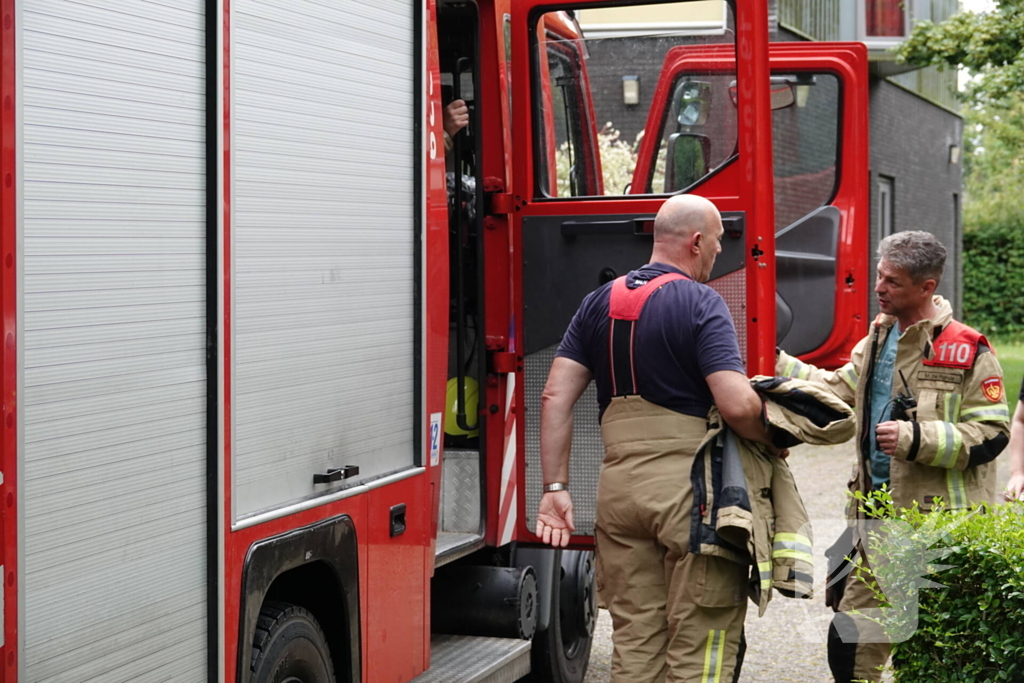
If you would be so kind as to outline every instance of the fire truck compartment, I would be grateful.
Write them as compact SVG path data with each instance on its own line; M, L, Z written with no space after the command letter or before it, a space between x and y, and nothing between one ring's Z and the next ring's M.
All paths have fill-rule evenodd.
M416 683L509 683L531 673L531 641L517 639L468 636L436 635L431 640L431 666L429 670L412 681Z
M31 0L19 4L17 15L18 122L7 144L17 144L18 283L18 482L7 482L18 490L21 557L7 556L8 582L17 570L20 601L8 600L7 609L17 608L19 642L7 641L7 662L18 656L21 681L195 682L207 681L206 342L206 75L204 13L208 4L197 0L133 6L134 12L109 3L59 3Z
M231 62L234 95L231 205L232 209L230 384L232 483L235 521L304 501L334 496L344 489L413 467L416 461L414 394L416 349L415 314L417 294L415 153L416 109L414 105L415 29L412 4L398 2L346 5L307 3L299 13L288 0L232 3L234 52ZM348 467L353 476L326 482L319 475ZM371 40L376 50L338 49L337 45ZM336 27L328 37L320 29L327 23ZM355 24L350 14L358 7L361 20Z

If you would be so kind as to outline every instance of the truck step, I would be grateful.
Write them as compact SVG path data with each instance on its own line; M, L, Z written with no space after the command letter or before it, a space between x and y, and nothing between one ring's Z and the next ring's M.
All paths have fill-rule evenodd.
M529 673L531 669L530 658L531 642L526 640L470 636L434 635L431 641L431 669L414 679L412 683L513 683Z
M477 533L468 533L448 532L440 531L437 538L435 557L435 567L438 567L470 554L483 546L483 536Z

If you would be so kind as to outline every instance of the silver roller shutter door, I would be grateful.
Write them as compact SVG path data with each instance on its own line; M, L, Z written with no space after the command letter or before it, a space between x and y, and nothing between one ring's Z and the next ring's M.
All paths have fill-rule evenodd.
M19 5L19 162L21 381L23 661L24 680L36 683L206 681L206 491L204 3L200 1L150 2L142 0L26 0Z
M414 77L413 4L405 0L239 0L233 3L233 179L233 478L235 519L338 490L338 486L312 485L312 474L343 465L358 465L361 473L348 484L404 469L413 464L414 306Z

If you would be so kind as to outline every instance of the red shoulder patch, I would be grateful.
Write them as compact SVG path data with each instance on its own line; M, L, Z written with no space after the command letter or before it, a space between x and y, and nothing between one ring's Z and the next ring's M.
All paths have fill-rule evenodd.
M992 376L982 381L981 385L984 396L991 402L995 403L1000 401L1003 397L1003 386L1001 378L997 376Z
M988 346L987 340L978 332L960 322L954 320L947 325L932 345L932 356L922 360L924 365L934 367L944 367L964 369L972 369L978 350L979 344L983 343Z

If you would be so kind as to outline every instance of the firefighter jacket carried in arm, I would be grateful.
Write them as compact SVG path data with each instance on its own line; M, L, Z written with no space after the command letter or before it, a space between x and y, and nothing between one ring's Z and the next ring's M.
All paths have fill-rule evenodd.
M1009 416L999 363L985 338L980 333L953 319L951 305L938 295L933 299L938 311L935 320L923 320L909 327L898 340L892 385L893 401L909 392L917 403L916 414L900 416L898 445L891 460L889 485L895 506L909 509L916 501L923 510L930 510L941 497L946 509L966 507L995 498L995 459L1008 443ZM849 362L834 372L821 370L780 352L775 373L821 383L843 401L857 408L859 460L850 483L851 489L869 493L872 487L869 467L875 424L870 424L872 374L888 335L895 333L893 316L881 315L873 323L869 335L855 346ZM853 519L861 515L857 505L849 505L848 512Z
M752 567L750 596L763 614L774 587L787 597L809 597L813 581L812 539L807 514L791 471L785 461L768 454L762 445L740 438L726 426L715 407L708 415L709 429L696 454L691 474L694 496L689 550L694 553L720 556ZM764 417L773 432L775 446L787 448L799 443L828 444L842 443L852 437L856 429L853 411L823 387L797 379L755 377L751 384L764 400Z

